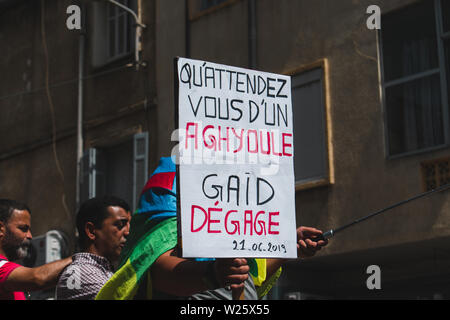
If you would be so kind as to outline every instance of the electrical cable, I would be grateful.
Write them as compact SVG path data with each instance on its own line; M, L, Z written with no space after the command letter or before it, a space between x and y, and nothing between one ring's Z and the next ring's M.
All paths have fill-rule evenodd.
M47 90L47 86L49 89L53 89L58 87L77 83L79 80L79 78L75 78L77 79L73 79L64 81L50 85L49 84L39 88L32 90L19 92L3 96L0 96L0 101L3 100L20 96L25 95L32 94L36 93L40 91ZM128 64L121 66L111 69L93 74L82 78L83 81L99 77L108 74L125 69L127 69L133 66L133 64Z

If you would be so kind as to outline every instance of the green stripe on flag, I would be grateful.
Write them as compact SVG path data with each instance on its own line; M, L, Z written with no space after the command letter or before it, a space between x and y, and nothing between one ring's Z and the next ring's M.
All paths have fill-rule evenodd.
M177 243L177 226L176 217L162 221L154 226L141 237L135 237L133 243L127 243L128 248L128 253L129 257L116 272L110 280L105 284L97 295L96 300L126 300L133 299L144 276L156 259L162 254L175 247ZM152 279L148 277L149 281ZM148 228L147 224L145 227Z

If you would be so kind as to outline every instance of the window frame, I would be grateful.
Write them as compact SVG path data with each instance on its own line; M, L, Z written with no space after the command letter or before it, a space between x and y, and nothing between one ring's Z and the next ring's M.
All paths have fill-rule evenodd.
M225 8L244 0L225 0L217 4L211 6L207 8L203 8L202 4L203 0L187 0L188 10L189 21L193 22L194 21Z
M306 181L304 180L295 180L295 191L307 190L320 187L329 186L334 184L333 148L332 143L332 128L329 89L329 74L328 59L324 58L310 64L304 65L284 73L284 74L292 77L318 69L322 69L322 75L321 79L322 83L322 102L325 132L324 131L326 154L327 152L326 165L326 177ZM294 149L295 147L295 135L294 137ZM291 85L291 91L292 89L292 83ZM292 107L294 108L293 102Z
M434 0L433 5L435 16L435 22L437 41L437 47L439 67L412 75L406 76L385 82L385 77L382 29L377 30L377 44L379 60L380 85L382 109L383 113L383 123L385 148L385 158L389 160L427 153L448 148L450 145L450 117L449 110L450 106L448 98L449 92L447 92L447 83L450 79L447 80L446 69L444 46L444 40L450 38L450 31L444 34L443 31L443 13L441 7L441 0ZM444 143L439 145L420 149L393 154L390 153L390 140L388 122L388 108L386 100L386 88L405 83L415 80L424 78L439 73L440 82L441 104L443 117L444 137ZM400 11L408 6L406 6L394 11Z
M105 164L100 157L103 153L103 149L119 145L125 142L132 144L131 165L133 166L132 187L131 193L133 198L129 204L131 210L135 211L139 204L139 196L148 178L149 146L149 133L145 131L146 132L138 132L122 140L116 141L112 144L105 145L91 146L84 151L84 154L81 160L80 185L81 197L79 206L83 202L94 197L98 196L97 192L105 191L97 189L105 179L100 177L105 175ZM137 171L138 162L143 162L142 172ZM138 145L141 141L144 150L139 150ZM139 179L143 181L142 187L137 185ZM82 197L87 194L87 199ZM141 178L138 178L138 174L140 174ZM123 199L128 202L128 199Z
M133 28L134 22L129 13L121 8L108 2L100 2L94 1L92 4L92 18L90 19L93 26L91 31L89 31L91 35L91 63L94 68L102 68L106 66L122 59L128 59L132 57L135 49L135 42L134 40L136 28ZM115 21L115 29L117 29L119 16L124 16L125 21L124 32L124 52L113 56L110 55L110 31L109 21L113 18L109 16L110 5L114 7L115 13L114 17ZM136 12L137 6L137 0L129 0L128 6ZM117 52L119 36L117 32L115 35L115 53ZM127 52L127 41L129 44L129 49Z
M123 9L110 3L106 3L106 47L106 64L110 63L128 56L132 54L134 49L133 32L133 22L130 16L130 13ZM120 17L124 17L125 21L124 26L124 40L123 38L124 51L119 53L119 32L118 32L120 24L119 21ZM115 44L114 55L110 55L110 35L111 31L110 24L111 21L114 21L114 26L115 30L114 41ZM135 5L133 4L133 0L130 0L125 4L117 0L122 4L130 8L131 9L135 9ZM109 11L111 7L114 9L115 13L113 17L110 16ZM129 45L129 51L126 50Z

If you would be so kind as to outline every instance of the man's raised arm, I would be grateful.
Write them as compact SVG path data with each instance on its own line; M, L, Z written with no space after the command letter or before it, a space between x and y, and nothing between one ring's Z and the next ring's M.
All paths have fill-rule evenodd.
M69 257L64 259L53 262L34 268L22 267L18 267L11 272L6 280L3 284L3 288L8 291L14 292L15 291L33 291L45 289L56 285L59 275L64 268L72 262L72 258Z

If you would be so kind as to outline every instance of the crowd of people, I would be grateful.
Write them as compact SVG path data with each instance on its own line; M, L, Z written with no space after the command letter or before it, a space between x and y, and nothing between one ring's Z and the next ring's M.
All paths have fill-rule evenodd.
M105 196L89 199L81 205L77 213L78 247L75 254L61 260L31 268L16 263L25 257L31 244L31 210L27 205L11 199L0 199L0 300L25 300L29 292L55 288L55 299L65 300L126 299L236 299L235 292L243 291L247 300L261 299L268 292L280 274L284 259L251 259L247 258L207 259L187 259L179 256L176 222L176 209L175 166L170 158L161 158L159 166L150 178L139 200L139 208L132 214L129 205L123 200L114 196ZM310 257L327 244L327 240L316 240L322 235L322 231L309 227L298 227L297 232L297 246L299 259Z

